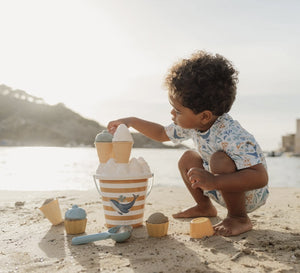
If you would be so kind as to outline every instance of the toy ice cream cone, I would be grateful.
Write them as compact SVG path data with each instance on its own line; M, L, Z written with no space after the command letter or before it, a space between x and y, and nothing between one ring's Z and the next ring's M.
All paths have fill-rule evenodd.
M106 163L109 159L113 157L112 137L114 137L107 131L105 130L100 133L96 135L95 140L95 144L97 151L98 156L100 163Z
M167 235L169 224L168 218L163 214L159 212L158 212L151 215L146 222L147 231L149 236L154 237L162 237Z
M214 231L211 223L209 219L204 217L199 217L201 218L196 218L191 221L190 226L190 237L193 238L201 238L205 236L212 236L214 233Z
M114 157L116 162L119 163L128 163L129 161L130 156L133 143L134 142L125 142L127 141L122 142L116 141L118 142L113 142L113 157Z
M146 222L147 231L149 236L154 237L162 237L167 235L168 230L169 222L167 222L159 224L153 224Z
M39 208L42 211L44 215L53 225L57 225L63 222L61 212L58 201L57 199L53 200L54 199L49 199L44 202L43 206Z
M120 124L116 130L112 139L113 145L113 154L114 158L117 163L128 163L130 157L131 151L133 144L133 139L130 132L125 124Z
M85 231L87 222L86 213L84 209L80 208L76 205L73 205L71 209L67 210L65 214L65 222L64 220L65 227L67 234L77 234L84 233Z
M106 163L109 159L113 157L113 147L112 142L96 142L95 144L97 151L98 156L100 163Z
M71 234L71 235L83 233L85 232L87 221L87 219L84 219L80 220L65 220L64 225L65 223L65 227L67 234Z

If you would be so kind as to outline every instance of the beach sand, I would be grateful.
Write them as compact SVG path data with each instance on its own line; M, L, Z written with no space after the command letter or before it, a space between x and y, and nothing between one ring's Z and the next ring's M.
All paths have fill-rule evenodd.
M142 272L256 272L300 272L300 188L270 188L270 196L265 206L250 214L255 227L252 231L233 237L212 236L199 239L191 239L189 235L189 223L191 219L182 220L174 219L170 215L194 204L186 188L178 188L154 187L146 200L145 215L144 220L154 212L160 211L170 218L168 235L161 238L153 238L148 236L145 226L135 228L130 239L123 243L116 243L110 239L95 242L84 245L71 245L71 240L75 235L67 235L63 224L54 226L44 217L39 208L47 198L58 198L62 214L75 203L86 210L88 217L86 234L101 232L106 230L101 200L96 191L30 192L0 191L1 225L0 272ZM216 223L226 215L226 210L216 204L219 213L217 217L211 218L212 223Z

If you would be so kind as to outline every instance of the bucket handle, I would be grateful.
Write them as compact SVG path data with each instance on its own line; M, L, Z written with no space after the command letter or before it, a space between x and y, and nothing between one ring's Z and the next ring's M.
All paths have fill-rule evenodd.
M152 189L154 181L154 175L152 172L152 175L149 179L149 187L147 187L147 190L146 197L149 195Z
M152 174L152 176L148 179L150 180L149 184L149 188L148 186L147 189L146 198L149 195L152 189L154 180L154 174ZM97 182L97 180L96 175L93 175L93 179L97 190L100 196L103 196L99 186Z
M99 187L97 183L96 176L97 175L93 175L93 179L97 190L100 196L102 196L102 194Z

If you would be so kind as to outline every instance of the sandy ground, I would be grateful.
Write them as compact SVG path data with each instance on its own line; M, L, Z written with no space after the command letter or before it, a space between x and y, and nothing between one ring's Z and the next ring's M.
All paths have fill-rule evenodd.
M169 217L170 223L168 235L161 238L153 238L148 236L145 226L135 228L130 239L123 243L116 243L110 239L95 242L84 245L71 245L72 235L67 235L63 224L53 227L38 209L47 198L58 197L63 215L72 204L76 204L82 207L87 211L88 219L86 234L101 232L106 230L101 200L96 191L46 192L16 192L0 191L1 226L0 265L0 272L142 272L260 272L300 272L300 189L286 188L274 188L270 190L271 194L266 205L249 215L254 223L254 230L235 237L227 237L215 236L198 239L191 239L189 235L189 224L191 219L183 220L176 220L172 218L171 214L194 204L185 188L168 188L154 187L146 202L145 219L154 212L160 211ZM217 205L219 216L211 219L212 223L216 223L225 216L226 211Z

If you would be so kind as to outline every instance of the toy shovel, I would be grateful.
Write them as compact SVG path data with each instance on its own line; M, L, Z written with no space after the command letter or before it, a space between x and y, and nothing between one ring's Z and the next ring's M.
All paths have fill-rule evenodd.
M110 228L107 232L105 232L75 237L72 240L72 244L75 245L85 244L91 242L108 239L110 238L117 242L123 242L128 239L131 235L133 229L132 226L128 225L120 225L118 226Z

